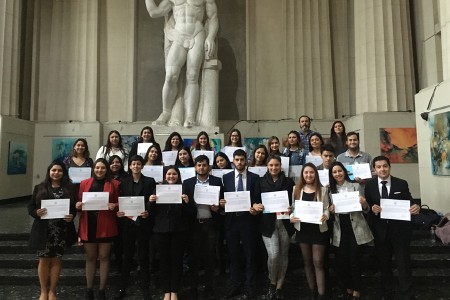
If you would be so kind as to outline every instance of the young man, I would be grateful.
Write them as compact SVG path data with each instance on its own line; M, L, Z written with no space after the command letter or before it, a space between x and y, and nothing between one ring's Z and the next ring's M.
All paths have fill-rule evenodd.
M202 262L205 269L205 293L206 299L216 299L214 292L213 285L215 258L216 232L218 226L217 222L219 205L196 204L197 206L197 215L192 226L189 242L190 262L190 268L192 272L190 275L191 281L191 295L192 299L198 299L198 275ZM198 185L218 186L220 189L219 198L216 199L218 204L219 200L223 198L223 188L221 179L217 177L210 175L209 158L204 155L199 155L194 159L196 176L185 180L183 183L183 189L190 199L196 200L194 196L195 190Z
M410 221L383 219L379 217L382 210L380 203L380 199L397 199L400 201L411 201L409 212L412 216L419 213L420 209L419 205L414 203L408 187L408 183L404 180L391 176L390 172L391 170L389 159L383 156L378 156L373 159L372 165L375 170L377 177L367 182L365 189L365 197L370 207L369 220L373 234L375 238L375 243L381 274L383 297L384 300L398 299L413 300L413 295L411 291L411 285L410 244L412 233L412 225ZM392 255L395 255L398 272L399 282L399 291L398 295L393 295Z
M333 146L329 144L324 144L321 148L321 157L323 161L323 163L316 168L319 170L328 170L331 164L335 159L335 150Z
M255 288L255 273L256 241L259 234L257 226L257 212L253 207L253 203L260 203L260 197L259 176L246 170L247 161L245 151L238 149L233 155L233 162L235 166L235 170L224 175L223 178L224 192L246 191L250 191L251 205L248 212L232 212L226 213L225 220L225 230L226 240L229 252L231 289L225 297L225 299L229 299L239 295L243 292L242 288L245 288L247 299L256 299ZM243 250L245 258L245 277L241 272L240 243L242 243ZM220 199L220 207L224 208L226 203L226 199Z
M310 136L315 132L311 130L310 131L311 120L310 116L305 115L303 115L299 117L299 124L300 130L298 131L300 136L301 142L303 146L304 149L309 149L309 140Z

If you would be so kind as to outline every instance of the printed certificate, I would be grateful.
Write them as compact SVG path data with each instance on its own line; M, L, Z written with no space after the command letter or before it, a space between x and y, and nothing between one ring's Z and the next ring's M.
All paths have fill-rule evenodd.
M249 211L251 207L250 195L250 191L240 191L236 192L226 192L224 193L224 197L226 201L225 206L225 212L242 212Z
M234 169L212 169L211 173L212 175L217 177L222 178L224 174L226 174L232 171L234 171Z
M329 184L329 170L318 170L319 175L319 179L323 187L324 186L328 186Z
M212 166L214 161L214 151L198 150L194 150L193 149L192 154L193 159L200 155L204 155L208 157L209 161L209 165Z
M287 191L278 191L276 192L271 192L261 193L261 197L262 203L264 206L264 213L267 213L284 212L288 211L289 205L289 200Z
M156 203L159 204L181 204L182 202L181 195L182 197L182 185L180 184L164 184L160 185L156 185L156 194L157 198Z
M213 205L219 205L220 190L220 186L216 186L197 184L195 187L194 193L194 197L195 201L198 204Z
M193 167L190 167L186 168L179 168L180 173L181 177L181 181L183 182L185 180L189 178L195 177L196 175L195 168Z
M92 169L89 167L70 167L68 170L68 172L69 176L73 183L79 183L83 180L90 178L91 176Z
M69 209L70 203L70 199L49 199L47 200L41 200L41 208L43 208L47 209L47 213L43 216L41 216L41 219L56 219L63 218L70 213Z
M345 192L333 194L332 195L333 204L335 205L335 213L347 213L351 212L362 211L362 208L360 202L359 193L358 191L355 191L351 192Z
M381 209L380 218L385 219L400 220L407 221L411 221L411 214L409 210L411 205L409 200L391 199L380 199L380 203Z
M286 177L289 177L289 168L290 158L288 157L280 156L281 160L281 166L282 170L285 174Z
M156 166L150 165L144 165L142 172L142 174L148 177L152 177L157 182L162 182L163 180L163 167L161 164L160 166L154 165Z
M322 224L321 220L323 213L323 203L318 201L309 201L295 200L294 216L300 219L300 222L318 224Z
M147 158L145 156L147 151L149 147L153 145L153 143L138 143L137 151L137 155L139 155L145 159L143 160L147 160Z
M162 159L165 166L167 166L174 165L178 154L178 151L163 151L162 154Z
M258 177L263 177L267 171L267 167L265 166L261 167L248 167L248 171L249 171L258 175L260 176Z
M306 164L307 163L310 162L314 164L316 167L322 164L323 162L322 158L320 157L322 156L319 156L307 155L305 159Z
M362 179L368 179L372 178L371 170L370 167L369 163L362 163L358 164L353 164L352 167L353 175L354 177L358 177Z
M118 198L119 204L119 211L124 212L125 216L136 217L141 215L141 213L145 211L144 202L145 202L144 197L145 196L131 196L129 197L120 197Z
M91 210L95 211L102 210L108 210L109 196L109 192L83 192L82 201L83 203L82 210L87 211Z

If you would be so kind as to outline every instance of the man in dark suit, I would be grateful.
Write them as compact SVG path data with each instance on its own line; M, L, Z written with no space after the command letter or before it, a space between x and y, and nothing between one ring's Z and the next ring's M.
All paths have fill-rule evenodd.
M243 292L242 288L245 287L246 299L256 299L254 288L255 286L255 264L256 240L259 234L257 220L257 211L253 208L253 204L260 203L260 199L259 176L246 170L247 163L245 150L239 149L233 153L233 162L235 166L235 170L224 175L223 178L224 192L246 191L250 191L251 205L248 212L232 212L226 213L225 220L225 230L226 240L229 252L231 289L225 297L227 299L233 298ZM240 247L242 241L243 250L245 257L245 280L241 270ZM224 208L226 203L226 199L220 199L220 205Z
M196 200L194 195L196 186L201 185L217 186L220 187L219 197L211 200L217 201L217 205L196 204L197 208L197 214L195 219L192 224L189 241L190 263L189 263L191 272L190 276L191 282L191 298L197 299L198 295L198 275L200 267L202 263L205 270L205 295L207 299L216 299L214 293L213 284L215 260L215 255L216 235L218 223L217 221L219 208L219 199L223 198L223 187L221 179L215 176L209 175L210 168L209 163L209 158L204 155L199 155L194 159L196 173L195 177L184 180L183 185L183 189L190 199L194 201Z
M391 176L390 173L391 168L389 159L383 156L379 156L373 159L372 165L376 173L377 177L372 179L366 184L365 191L365 197L371 209L369 216L369 222L375 238L375 245L381 271L381 276L383 292L383 299L414 299L411 290L412 284L411 279L410 256L410 243L412 235L412 225L410 221L383 219L379 217L382 210L380 203L380 199L398 199L402 201L411 201L411 205L409 211L412 215L418 214L420 210L420 206L412 202L413 200L409 190L408 183L404 180ZM394 298L393 293L392 254L396 257L399 281L399 288L398 295Z
M131 267L133 266L133 258L136 251L136 240L137 242L137 250L140 269L139 274L143 296L143 299L150 299L149 286L150 277L149 274L149 245L152 228L152 221L148 216L148 211L142 212L140 216L136 216L135 220L125 217L124 212L120 211L116 214L118 215L119 234L123 244L123 253L124 259L122 271L122 280L120 284L120 288L119 299L126 297L126 290L130 276ZM149 200L150 195L155 194L156 188L156 183L153 178L144 176L141 172L144 164L144 160L141 156L135 155L129 159L129 171L132 175L122 179L120 187L120 196L143 196L144 208Z

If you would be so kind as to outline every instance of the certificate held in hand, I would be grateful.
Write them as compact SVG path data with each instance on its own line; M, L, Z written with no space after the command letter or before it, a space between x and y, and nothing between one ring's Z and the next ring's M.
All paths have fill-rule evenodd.
M351 212L362 211L362 209L361 205L359 201L359 193L358 191L355 191L351 192L345 192L341 193L333 194L332 195L333 202L335 206L335 213L347 213Z
M300 219L300 222L316 224L322 224L321 219L323 215L323 203L318 201L309 201L295 200L295 205L294 216Z
M120 197L118 198L119 204L119 211L124 212L126 217L133 217L140 216L142 212L146 211L145 210L144 205L144 197L142 196L131 196L129 197Z
M261 193L261 197L262 203L264 206L264 213L269 213L284 212L288 211L289 207L289 199L287 191L278 191L276 192L271 192Z
M213 205L219 205L220 186L216 186L197 184L195 187L194 193L194 197L195 201L198 204Z
M411 205L409 200L389 199L385 199L381 198L380 201L381 210L380 217L382 219L389 219L396 220L411 221L411 214L409 210Z
M83 192L82 201L83 205L81 210L86 211L92 210L90 211L108 210L109 196L109 192Z
M49 199L47 200L41 200L41 208L43 208L47 209L47 213L45 215L41 216L41 219L56 219L63 218L70 213L69 212L70 199Z
M181 204L182 202L181 195L182 197L182 185L180 184L165 184L161 185L156 185L156 194L157 198L156 203L159 204Z
M83 180L90 178L91 176L92 169L89 167L70 167L68 170L68 172L69 176L73 183L79 183Z
M240 191L236 192L226 192L224 193L224 197L226 201L225 206L225 211L226 213L231 212L242 212L249 211L251 207L250 195L250 191Z

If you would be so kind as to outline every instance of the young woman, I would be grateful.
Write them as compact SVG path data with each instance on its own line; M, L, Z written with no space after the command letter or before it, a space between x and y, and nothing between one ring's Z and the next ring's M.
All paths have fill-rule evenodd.
M347 150L346 141L346 131L343 122L338 120L333 123L330 132L330 142L329 142L335 149L335 155L336 157L340 154L345 152Z
M361 250L360 245L367 244L373 240L373 236L363 214L369 212L369 206L362 194L362 190L359 184L351 182L346 169L341 162L333 162L330 166L329 171L330 197L334 194L345 192L359 191L359 201L362 207L362 211L339 214L335 213L335 205L330 205L329 210L335 216L334 220L332 244L337 247L336 256L339 276L347 291L347 299L360 300L360 293L362 285L361 274Z
M115 155L119 156L122 160L124 164L126 170L127 170L128 152L123 146L122 142L122 138L119 132L115 130L109 132L108 136L107 145L101 146L97 152L96 159L103 158L107 161L109 160L111 156Z
M153 145L149 147L144 158L145 162L145 165L163 165L162 160L162 155L161 150L159 144L153 144Z
M304 165L305 161L305 157L307 152L303 147L298 132L293 130L289 132L287 141L287 145L283 152L284 157L285 156L290 157L290 165Z
M75 198L73 192L73 187L69 178L65 164L60 161L54 161L48 166L45 179L43 182L34 187L32 198L28 206L28 212L34 219L30 235L30 248L37 250L37 255L39 259L38 271L40 286L40 300L52 300L56 299L56 286L60 275L62 264L61 260L64 253L64 248L73 244L76 240L76 231L73 223L73 219L76 214L75 203ZM53 199L66 199L70 199L69 214L57 219L42 219L47 213L47 209L41 207L42 200Z
M282 154L280 151L280 142L277 136L271 136L268 141L268 148L269 154L273 154L281 156Z
M141 130L140 135L137 141L133 142L130 150L129 157L131 157L138 154L137 152L139 143L148 143L157 144L154 138L154 133L152 128L148 126L146 126Z
M178 152L177 158L175 162L175 166L179 167L177 168L194 167L194 163L189 147L185 147L184 145Z
M194 149L191 150L200 150L211 151L215 150L211 147L210 143L210 139L208 135L205 131L201 131L197 136L197 137Z
M318 293L319 299L325 299L325 277L324 264L326 248L329 242L329 238L327 222L329 215L328 207L329 201L327 189L321 186L317 169L313 163L306 163L303 167L300 178L294 190L294 199L305 201L319 201L323 203L323 214L320 219L321 225L303 222L291 214L291 222L297 230L296 239L299 242L304 262L305 272L309 288L313 297Z
M120 181L122 178L127 176L127 174L125 171L125 167L123 162L120 156L116 155L114 155L110 157L108 162L111 173L110 173L113 179L117 180L120 185Z
M126 297L132 266L137 244L137 250L139 265L138 277L142 294L142 299L150 299L149 285L150 277L149 267L150 263L149 256L149 250L152 225L146 209L132 219L127 217L120 207L117 213L119 232L119 236L122 242L123 248L122 280L120 284L120 288L119 299ZM142 196L144 203L144 208L150 197L150 195L155 194L156 184L154 179L143 175L142 170L144 163L143 157L136 155L131 157L129 166L130 176L122 180L120 192L120 196Z
M262 236L268 255L268 259L267 263L269 274L270 285L267 295L267 299L284 299L282 289L288 265L288 255L290 243L290 236L294 234L294 229L288 219L277 219L276 213L263 213L260 222L260 229ZM270 155L267 164L267 173L260 180L261 193L281 191L287 191L289 202L289 207L286 207L286 211L292 213L292 192L294 185L293 180L285 175L281 168L281 160L280 156L274 155ZM261 212L265 209L262 204L255 204L253 207L256 211Z
M163 151L177 151L183 147L184 146L184 142L181 136L178 132L172 132L167 139L165 143L165 146Z
M253 152L252 159L250 163L250 166L253 167L257 166L258 167L262 166L266 166L268 157L269 156L268 151L265 145L258 145Z
M100 285L98 293L98 299L106 299L105 291L109 268L109 259L112 239L118 234L116 218L116 210L118 199L119 189L117 180L112 179L109 164L105 159L99 158L94 162L93 177L82 181L80 185L79 200L76 204L76 208L81 211L79 227L79 237L84 246L86 257L86 278L87 284L86 299L94 299L93 284L95 276L97 260L100 260ZM82 201L84 192L109 192L109 198L107 210L94 211L92 210L87 211L82 209L84 204Z
M218 152L215 156L215 158L213 164L213 169L232 169L232 165L228 157L225 153L221 152Z
M72 151L70 156L67 156L63 161L67 169L71 167L91 167L91 169L93 165L93 161L90 157L90 154L87 141L83 138L79 138L74 142Z
M154 225L153 230L154 234L154 238L160 254L160 263L162 288L164 293L164 300L177 300L180 287L182 274L183 256L187 233L187 229L192 220L196 217L196 207L195 203L191 202L186 194L182 194L182 203L178 204L156 204L157 196L154 194L150 196L149 207L150 216L154 219ZM164 180L163 184L181 184L181 176L177 167L173 166L167 166L164 171Z
M317 156L321 156L321 148L324 143L324 141L321 134L314 132L316 133L311 134L310 138L309 139L309 153L306 155Z

